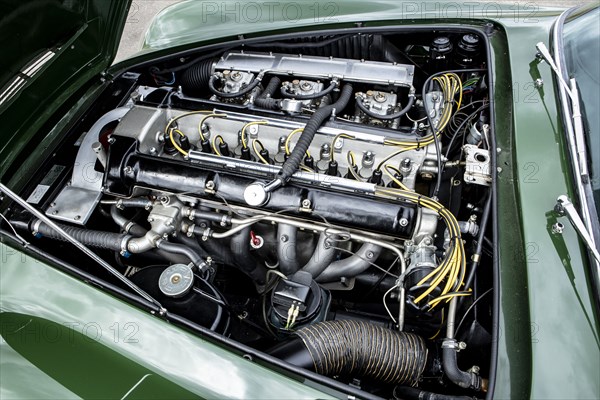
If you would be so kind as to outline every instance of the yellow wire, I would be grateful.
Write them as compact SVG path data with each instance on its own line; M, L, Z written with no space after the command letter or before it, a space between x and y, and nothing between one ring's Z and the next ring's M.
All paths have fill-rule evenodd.
M332 141L330 155L330 161L334 162L335 145L338 139L342 138L355 139L355 137L351 135L344 133L340 133L335 136Z
M350 150L347 154L347 159L349 166L349 171L352 176L358 181L363 181L363 179L358 175L354 169L356 165L354 153Z
M456 290L463 285L464 273L466 265L466 260L463 243L460 233L460 228L456 219L453 214L444 207L437 201L410 191L399 189L378 187L376 190L376 195L381 196L391 196L410 201L436 212L444 221L449 231L451 239L451 243L444 259L434 270L418 282L417 286L428 284L428 288L423 291L413 302L418 303L424 299L437 287L446 279L446 282L439 296L430 302L431 308L435 307L439 302L445 299L450 299L460 292L451 293L450 290ZM459 295L468 295L471 293L463 292ZM460 279L457 277L461 275Z
M189 153L182 149L176 142L173 136L173 132L175 131L177 133L181 136L186 136L180 130L176 129L170 129L169 133L169 137L172 144L183 156L188 156Z
M262 120L260 121L254 121L246 123L243 127L241 133L241 140L243 148L247 148L247 144L245 140L245 132L246 128L252 125L264 125L268 124L268 121Z
M290 132L290 133L287 137L285 143L285 151L287 155L289 155L291 151L290 150L290 146L289 148L291 138L296 134L299 133L303 132L303 129L305 128L299 128ZM310 156L310 154L308 150L307 149L306 154L309 158Z
M392 158L404 152L416 149L418 147L414 146L410 146L401 149L393 153L392 153L386 157L377 165L376 170L381 170L382 166L388 161Z
M254 139L252 142L252 146L254 151L258 159L265 164L269 165L269 162L261 155L259 150L256 148L257 144L261 146L261 150L262 148L264 151L264 147L262 143L258 139Z
M201 140L204 141L206 140L202 131L202 126L204 123L206 119L215 117L216 118L227 118L227 114L212 113L202 117L198 125L198 130L200 137Z
M411 190L398 179L393 175L395 174L390 173L389 169L391 169L396 173L401 175L401 172L396 168L391 165L387 164L385 164L383 169L384 171L392 181L402 189L407 191Z
M213 138L212 143L212 148L216 155L221 156L223 155L218 151L216 144L216 140L219 139L221 143L224 143L224 140L221 135L217 135Z
M444 322L444 309L442 309L441 314L441 319L440 326L436 333L432 336L427 339L429 340L433 340L438 336L442 329Z

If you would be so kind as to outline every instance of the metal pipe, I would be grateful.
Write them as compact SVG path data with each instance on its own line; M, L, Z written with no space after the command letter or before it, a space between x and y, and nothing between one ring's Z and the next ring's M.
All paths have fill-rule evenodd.
M334 235L338 234L347 235L349 239L353 239L362 242L375 244L384 248L392 251L397 255L401 268L401 276L406 272L406 264L402 250L391 244L365 235L353 233L345 230L320 225L271 215L263 215L246 219L240 219L232 218L231 223L238 226L227 231L220 233L209 231L206 232L207 237L219 238L225 238L230 236L259 221L267 221L292 225L302 229L310 230L321 233L327 230L328 235ZM399 330L403 330L405 310L405 289L401 285L399 299L399 320L398 322Z
M370 243L364 243L358 250L358 251L351 256L331 263L321 274L316 277L317 282L330 282L338 280L343 277L353 277L365 271L371 264L371 263L376 261L383 249L378 245Z

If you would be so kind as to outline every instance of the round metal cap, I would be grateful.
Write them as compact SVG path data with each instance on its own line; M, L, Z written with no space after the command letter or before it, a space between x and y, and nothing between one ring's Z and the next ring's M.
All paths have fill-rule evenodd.
M264 184L259 182L255 182L246 187L244 194L244 198L247 204L251 206L262 206L268 201L269 195L266 191Z
M165 269L159 277L159 287L162 293L170 297L175 297L175 298L183 296L189 292L193 285L194 281L194 275L192 270L188 265L182 264L174 264Z

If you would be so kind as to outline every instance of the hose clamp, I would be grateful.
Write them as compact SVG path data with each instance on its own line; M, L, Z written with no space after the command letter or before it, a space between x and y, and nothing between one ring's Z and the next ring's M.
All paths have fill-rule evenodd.
M32 234L33 236L37 236L39 232L39 228L42 221L40 219L36 219L33 224L32 227Z
M450 339L446 338L448 339L444 339L441 346L443 348L447 348L457 350L459 349L458 342L454 339Z
M131 254L130 253L128 247L128 241L134 237L131 235L125 235L122 239L120 245L120 249L121 249L119 254L122 256L127 257Z

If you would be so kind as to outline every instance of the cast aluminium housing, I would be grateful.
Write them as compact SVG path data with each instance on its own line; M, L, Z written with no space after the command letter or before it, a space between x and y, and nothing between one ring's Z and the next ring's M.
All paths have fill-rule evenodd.
M414 66L384 62L344 59L340 58L253 52L232 51L224 54L214 66L213 71L233 70L256 73L268 73L278 75L320 79L328 79L337 78L344 81L411 87L414 74Z

